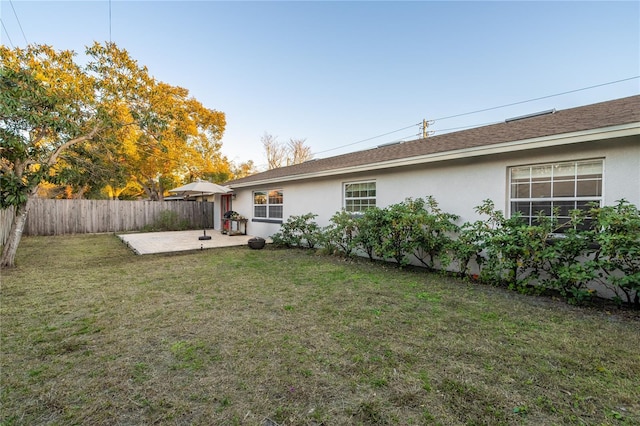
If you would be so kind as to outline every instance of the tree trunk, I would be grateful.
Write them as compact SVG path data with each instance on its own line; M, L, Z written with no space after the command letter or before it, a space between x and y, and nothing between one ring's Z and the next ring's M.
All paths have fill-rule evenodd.
M73 197L75 199L84 199L84 195L88 190L89 189L88 185L83 185L79 187L77 192L76 193Z
M12 224L8 240L3 249L1 262L0 265L1 268L15 267L15 258L18 246L19 245L24 228L29 208L29 200L26 203L16 206L15 217Z

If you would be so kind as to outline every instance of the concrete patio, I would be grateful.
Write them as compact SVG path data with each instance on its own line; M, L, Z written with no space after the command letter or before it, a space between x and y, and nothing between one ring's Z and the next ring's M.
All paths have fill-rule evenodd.
M212 238L208 240L198 240L204 234L203 230L175 231L122 234L118 235L121 240L136 253L140 255L209 249L223 247L247 245L249 239L254 237L250 235L235 235L231 236L221 234L219 231L213 230L206 230L206 235Z

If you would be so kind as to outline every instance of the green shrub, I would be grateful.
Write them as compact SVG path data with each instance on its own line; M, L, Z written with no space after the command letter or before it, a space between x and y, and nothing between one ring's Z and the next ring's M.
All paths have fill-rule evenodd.
M375 255L382 243L383 237L382 230L382 226L385 220L385 215L383 210L377 207L371 207L366 209L363 215L356 218L356 225L357 231L354 241L356 248L361 250L366 253L370 260L374 260Z
M587 285L597 277L598 264L594 261L595 249L593 231L581 229L585 219L584 211L574 209L571 213L571 219L560 227L555 219L551 219L552 226L556 227L556 233L562 229L563 234L547 239L543 254L545 277L541 283L547 288L558 290L571 303L580 303L591 298L594 293ZM557 210L553 217L559 216Z
M293 247L303 247L314 248L322 238L322 233L321 229L313 219L318 216L316 214L309 213L299 216L292 215L282 225L280 231L271 237L274 244L278 246Z
M594 219L595 233L595 240L599 245L597 261L601 269L600 273L603 283L613 290L620 300L640 309L640 213L636 206L623 199L617 201L618 205L592 209L591 215Z
M481 274L482 279L493 284L504 285L516 290L526 292L531 289L531 284L536 284L543 266L543 257L546 241L552 231L551 222L540 215L537 225L527 225L519 215L514 215L510 218L506 218L502 211L495 209L494 203L490 200L485 200L483 204L477 207L476 211L489 216L481 244L484 249Z
M487 282L505 285L510 288L525 291L549 289L556 290L571 303L581 303L591 298L596 293L587 286L598 279L615 293L620 302L640 306L639 296L640 284L640 217L637 207L621 199L617 205L592 209L587 218L581 210L572 211L570 220L560 226L557 221L558 211L554 211L552 217L538 216L534 225L527 225L517 214L507 219L494 205L491 200L487 200L476 208L477 212L488 216L487 220L464 224L461 228L454 251L460 272L468 272L471 261L475 259L480 267L480 276ZM585 226L587 220L592 222L591 230Z
M424 200L419 199L415 201L409 198L403 202L391 205L383 209L383 213L382 220L380 224L380 236L382 237L375 249L376 254L381 257L388 260L394 260L399 266L404 266L410 264L410 257L417 249L422 225L421 221L424 204Z
M466 222L458 228L457 238L453 239L451 243L451 251L453 256L453 260L457 266L457 273L461 276L472 276L472 266L474 261L479 271L482 267L484 258L481 254L484 248L484 242L486 239L486 235L490 230L486 221L479 220L474 222Z
M159 214L157 219L150 225L145 226L144 229L146 231L176 231L185 230L190 228L190 224L188 220L184 219L180 219L177 212L169 210L164 210Z
M322 241L325 251L331 254L340 254L348 257L353 255L357 245L356 237L357 233L357 218L343 209L333 215L330 220L331 224L324 228Z
M451 258L450 253L455 250L454 244L452 236L459 232L459 227L454 223L459 217L453 214L443 212L439 207L437 202L431 195L424 199L416 199L412 204L415 222L415 235L414 237L416 245L413 253L417 260L421 262L424 266L431 270L435 269L438 261L441 268L447 267L451 262Z

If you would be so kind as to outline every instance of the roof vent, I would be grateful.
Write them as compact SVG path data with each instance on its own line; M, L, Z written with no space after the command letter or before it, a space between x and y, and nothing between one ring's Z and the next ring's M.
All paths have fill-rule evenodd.
M529 114L510 118L506 119L505 122L506 123L512 122L535 117L551 114L555 113L557 111L554 109L549 109L551 110L547 110Z
M392 142L384 144L379 145L375 148L381 148L396 145L398 145L402 143L402 141L395 141L397 142Z

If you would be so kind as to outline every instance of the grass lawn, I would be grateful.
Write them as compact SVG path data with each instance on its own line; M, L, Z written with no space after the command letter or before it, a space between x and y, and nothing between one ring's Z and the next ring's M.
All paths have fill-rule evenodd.
M440 275L360 261L350 262L305 251L268 249L255 251L242 247L168 255L135 256L113 235L60 237L25 237L17 254L18 268L2 272L0 308L0 425L63 424L110 425L118 424L325 425L348 424L485 424L489 425L640 424L640 319L636 313L572 307L560 301L524 296L506 290L475 285Z

